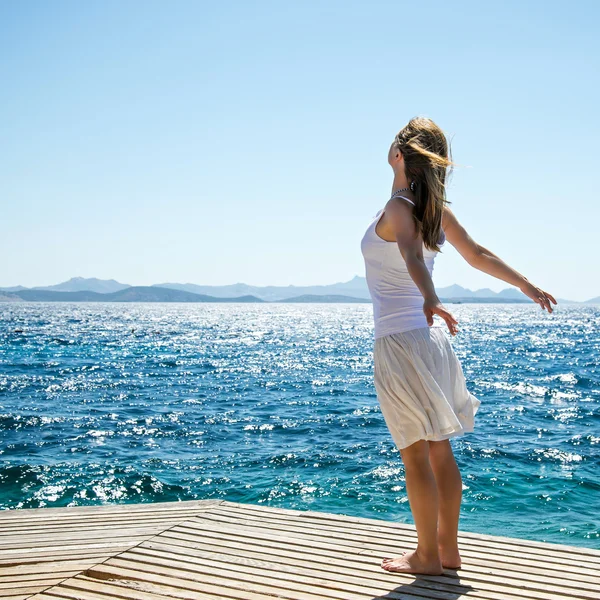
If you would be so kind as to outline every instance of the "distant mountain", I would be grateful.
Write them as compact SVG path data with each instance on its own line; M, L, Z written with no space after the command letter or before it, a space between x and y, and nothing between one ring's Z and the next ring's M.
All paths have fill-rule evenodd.
M464 302L476 302L480 300L487 302L506 302L510 303L517 302L532 302L532 300L515 287L505 288L499 292L495 292L488 288L484 288L474 291L462 287L456 284L449 286L435 289L441 301ZM557 303L572 303L573 301L565 299L557 298Z
M233 294L247 293L259 297L266 301L305 301L297 299L314 296L341 296L371 301L365 277L356 276L349 281L327 285L307 286L271 286L259 287L240 283L226 286L203 286L192 284L163 283L159 286L226 298ZM529 298L516 288L506 288L499 293L487 288L472 291L459 285L453 285L436 289L439 297L445 301L455 300L462 302L482 300L489 302L532 302ZM570 303L570 300L556 299L562 303Z
M492 298L501 299L499 298L522 299L529 300L520 290L513 288L507 288L498 293L488 288L484 288L474 291L468 289L456 284L449 286L436 289L438 296L448 298L458 298L462 299L469 298Z
M466 297L473 294L471 291L459 285L455 284L454 285L448 286L444 288L436 288L437 295L443 294L446 298L453 297Z
M497 293L498 297L509 299L507 298L521 299L524 297L528 299L519 289L512 287L514 288L506 288ZM567 300L563 300L566 302L571 302Z
M247 294L256 296L266 301L281 301L306 295L323 296L327 295L338 294L370 300L368 289L364 277L355 276L350 282L321 285L303 286L290 285L286 286L254 286L242 283L219 286L200 285L188 283L184 284L172 283L155 284L156 286L182 290L199 294L209 294L213 296L225 298Z
M0 302L15 302L22 301L22 298L12 293L4 293L0 291Z
M10 287L0 288L0 291L5 292L19 291L21 290L28 289L28 288L18 285L20 286L14 286Z
M81 296L74 296L68 301L80 301L79 298L85 301L177 301L210 302L221 301L302 302L342 302L371 301L365 277L355 276L350 281L324 285L306 286L254 286L242 283L219 286L174 283L154 284L150 286L133 286L115 281L92 278L75 277L65 282L50 286L0 288L0 302L14 301L13 295L23 300L46 299L51 300L50 296L44 297L31 293L33 292L85 294ZM447 302L533 302L515 287L508 287L497 293L487 287L473 291L456 284L436 289L441 300ZM93 296L85 296L86 293L100 294L107 297L98 300ZM586 301L588 303L600 303L600 296ZM129 295L113 296L109 295L130 290ZM164 291L181 292L182 296L168 294ZM558 303L570 303L573 301L559 298ZM65 300L67 296L59 296L55 299ZM152 294L151 289L164 290Z
M264 302L255 296L246 296L235 298L224 299L177 290L150 286L131 286L126 289L110 293L100 293L89 291L66 292L32 289L11 293L25 301L98 302Z
M520 303L527 304L532 302L528 297L518 298L478 297L474 296L462 297L450 297L452 298L445 297L437 292L441 302L450 304L471 303L496 303L515 304Z
M108 280L104 280L93 278L74 277L65 282L50 286L37 286L30 289L68 292L91 291L99 293L109 293L122 290L131 286L127 284L123 284L118 282L113 279Z

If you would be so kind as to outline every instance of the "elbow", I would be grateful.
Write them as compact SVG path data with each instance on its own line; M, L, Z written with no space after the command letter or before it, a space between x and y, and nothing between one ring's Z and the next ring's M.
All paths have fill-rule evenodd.
M417 262L424 262L423 256L418 254L418 252L411 248L400 248L400 252L404 260L407 265L416 263Z
M472 250L467 257L467 261L469 265L475 268L479 268L483 259L484 255L483 248L477 244Z

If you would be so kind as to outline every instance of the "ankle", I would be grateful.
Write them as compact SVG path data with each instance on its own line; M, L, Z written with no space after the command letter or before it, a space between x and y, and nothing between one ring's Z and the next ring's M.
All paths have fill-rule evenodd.
M438 548L432 549L427 549L418 545L415 551L418 556L424 561L430 562L435 562L440 560L440 557Z
M457 536L456 534L444 535L446 534L438 534L438 546L449 547L457 547L458 543Z

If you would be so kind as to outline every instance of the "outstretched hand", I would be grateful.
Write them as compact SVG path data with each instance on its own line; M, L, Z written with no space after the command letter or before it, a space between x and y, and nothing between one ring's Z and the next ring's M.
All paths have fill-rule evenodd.
M551 300L555 305L557 302L553 296L530 283L527 279L524 284L519 288L523 293L541 306L542 310L546 309L550 313L554 311L550 303Z
M441 302L432 300L425 300L423 306L423 310L429 326L433 326L433 315L436 314L443 318L445 321L451 334L456 336L458 322L450 312L444 308Z

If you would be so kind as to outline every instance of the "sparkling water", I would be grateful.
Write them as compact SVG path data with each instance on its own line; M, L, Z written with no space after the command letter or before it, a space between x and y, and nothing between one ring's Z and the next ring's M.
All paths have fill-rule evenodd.
M407 498L403 465L380 412L373 382L373 333L371 304L205 303L23 303L0 303L0 507L4 509L204 499L216 499L414 523ZM482 401L473 432L450 440L464 480L460 530L600 548L600 305L557 305L551 315L535 304L447 304L460 324L456 338L445 330L462 364L470 391Z

